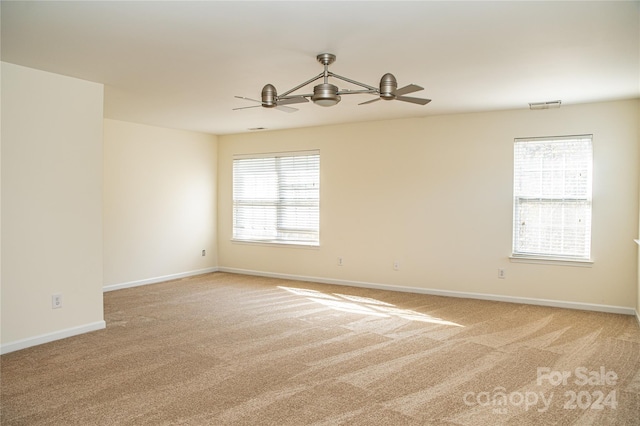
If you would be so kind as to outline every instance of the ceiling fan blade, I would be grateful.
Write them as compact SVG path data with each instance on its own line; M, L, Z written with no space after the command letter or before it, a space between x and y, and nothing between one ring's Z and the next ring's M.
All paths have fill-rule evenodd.
M257 105L255 106L250 106L234 108L231 110L240 110L244 109L253 108L261 107L261 105Z
M414 103L416 104L425 105L432 101L429 99L420 98L403 96L396 96L395 100Z
M413 84L411 84L398 89L394 92L396 96L400 96L422 90L424 90L424 88L420 86Z
M363 105L368 104L379 101L380 99L379 97L374 99L364 102L357 104L359 105Z
M298 109L296 108L279 105L278 104L275 108L281 111L287 112L288 113L292 113L298 111Z
M285 105L292 104L309 102L310 101L306 98L302 96L299 96L295 97L282 99L278 99L277 102L278 105Z
M252 101L253 102L257 102L262 104L262 101L257 100L245 97L239 96L235 96L235 98L246 100Z

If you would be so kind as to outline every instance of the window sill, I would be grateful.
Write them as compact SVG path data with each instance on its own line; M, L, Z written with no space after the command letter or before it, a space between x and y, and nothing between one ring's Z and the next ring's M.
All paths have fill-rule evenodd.
M232 243L252 245L260 245L274 247L288 247L316 249L320 247L319 243L287 242L280 241L258 240L230 239Z
M543 256L535 256L515 255L511 255L509 258L511 262L520 263L540 264L551 265L564 266L587 267L592 267L594 263L593 260L586 260L566 258Z

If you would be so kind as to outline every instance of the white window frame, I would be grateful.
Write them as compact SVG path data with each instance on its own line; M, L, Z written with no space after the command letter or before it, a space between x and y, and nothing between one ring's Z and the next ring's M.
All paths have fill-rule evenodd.
M548 261L572 264L591 264L593 149L593 135L578 135L574 136L518 138L514 142L513 221L512 260ZM561 151L572 143L583 145L584 149L579 155L559 154L550 159L549 152ZM547 154L530 154L527 159L524 152L518 149L529 143L535 144L546 149ZM527 221L535 223L527 227ZM527 208L533 209L527 214Z
M303 151L234 155L233 160L233 185L232 189L233 209L232 241L238 242L286 245L319 246L320 242L319 229L320 201L320 150L315 150Z

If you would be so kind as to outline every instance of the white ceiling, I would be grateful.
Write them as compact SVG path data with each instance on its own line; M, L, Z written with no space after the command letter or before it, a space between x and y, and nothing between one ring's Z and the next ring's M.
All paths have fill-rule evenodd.
M219 134L246 132L249 128L283 129L348 122L490 110L527 108L529 102L560 100L565 104L640 97L640 2L547 2L323 1L271 2L170 1L104 2L1 1L1 56L4 61L105 84L105 116L114 119ZM329 69L335 73L376 87L384 72L394 73L400 87L414 82L426 90L409 95L433 99L427 106L395 101L358 106L372 95L346 94L337 106L325 108L309 103L294 105L300 111L290 114L260 107L232 112L233 108L253 105L248 101L234 98L235 94L259 100L262 87L271 82L282 93L319 74L324 69L315 56L324 52L334 53L338 60ZM346 89L350 85L330 78L330 82ZM295 93L310 93L310 88Z

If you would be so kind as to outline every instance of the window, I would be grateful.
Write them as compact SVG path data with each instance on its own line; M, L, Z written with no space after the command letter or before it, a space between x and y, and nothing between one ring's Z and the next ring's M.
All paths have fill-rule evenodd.
M514 194L513 253L514 257L545 257L572 260L590 260L591 232L592 184L592 135L566 137L516 139L514 146Z
M234 157L233 164L233 239L240 241L312 245L319 245L319 151L305 151L301 152L238 156Z

